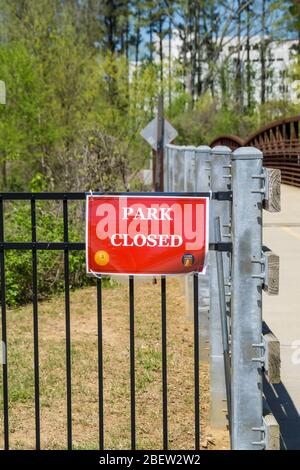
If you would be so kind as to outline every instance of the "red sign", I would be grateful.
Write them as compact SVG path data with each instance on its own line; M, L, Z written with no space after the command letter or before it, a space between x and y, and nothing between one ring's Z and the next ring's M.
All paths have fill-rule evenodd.
M86 208L87 225L86 240L87 274L152 274L179 274L191 272L203 272L208 248L208 198L183 196L174 197L170 196L96 195L87 195Z

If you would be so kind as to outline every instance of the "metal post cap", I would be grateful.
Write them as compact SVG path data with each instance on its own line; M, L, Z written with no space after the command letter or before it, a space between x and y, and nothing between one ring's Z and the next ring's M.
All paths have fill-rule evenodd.
M195 146L185 146L181 149L185 152L195 152L196 148Z
M237 149L232 153L232 160L246 160L257 159L261 159L263 158L263 154L260 150L255 147L241 147Z
M201 145L195 148L197 154L198 153L211 153L211 148L209 146L205 145Z
M216 146L212 148L212 154L217 155L227 155L232 153L232 150L227 146L223 146L219 145L221 146Z

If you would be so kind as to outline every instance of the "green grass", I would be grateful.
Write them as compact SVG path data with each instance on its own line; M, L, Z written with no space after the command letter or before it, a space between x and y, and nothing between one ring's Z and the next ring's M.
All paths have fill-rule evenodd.
M106 449L128 449L130 445L130 370L128 286L115 284L103 287L103 342L105 445ZM162 445L162 377L161 320L159 286L147 285L136 286L135 297L135 319L136 333L135 356L137 449L160 449ZM75 449L97 449L99 444L98 416L98 393L97 324L96 291L95 286L71 292L71 328L73 443ZM66 358L64 295L58 295L50 300L39 303L39 366L41 417L41 445L43 449L65 449L67 445ZM168 300L169 309L167 322L168 340L168 384L170 443L171 448L182 449L193 448L193 437L191 431L193 420L193 327L185 318L183 299L180 285L174 281L172 295ZM8 361L10 437L11 447L17 449L32 449L35 444L33 341L32 305L7 311ZM3 421L1 415L3 408L2 380L0 383L0 448L3 441ZM205 406L202 411L202 430L207 406L207 397L203 402Z
M139 348L137 352L137 362L139 369L140 367L141 372L138 376L137 383L136 381L137 390L141 391L145 390L148 385L157 380L157 373L159 373L161 369L161 352L159 352L149 348L145 349Z

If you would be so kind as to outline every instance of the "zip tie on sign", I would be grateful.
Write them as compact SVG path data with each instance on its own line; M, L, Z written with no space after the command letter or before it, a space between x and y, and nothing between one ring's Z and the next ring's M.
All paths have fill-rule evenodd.
M100 275L96 273L92 270L90 269L91 274L95 277L100 280L102 279L101 274Z
M96 273L91 269L90 268L90 273L96 278L100 280L102 279L101 274L100 275ZM90 189L89 193L91 197L92 199L93 197L93 191Z

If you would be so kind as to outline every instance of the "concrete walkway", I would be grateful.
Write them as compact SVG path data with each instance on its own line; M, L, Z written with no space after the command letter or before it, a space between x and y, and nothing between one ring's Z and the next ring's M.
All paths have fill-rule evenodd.
M264 212L264 244L280 256L280 296L272 296L264 295L263 316L266 323L281 342L281 376L282 384L271 386L265 383L265 390L273 413L280 425L282 441L282 446L291 449L300 449L300 189L282 184L282 213L275 214Z

